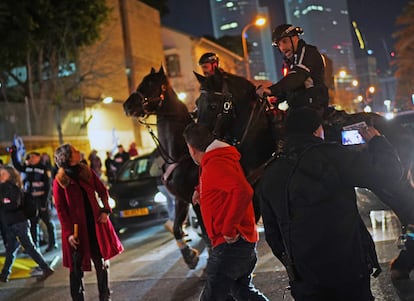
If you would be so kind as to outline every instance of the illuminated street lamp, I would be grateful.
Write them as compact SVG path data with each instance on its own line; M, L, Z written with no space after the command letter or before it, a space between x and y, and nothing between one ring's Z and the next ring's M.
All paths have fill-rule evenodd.
M109 96L105 97L104 97L102 101L104 104L109 104L113 102L113 97Z
M366 90L365 92L366 100L367 103L371 103L372 101L373 94L374 94L376 90L374 86L369 86Z
M262 17L258 17L254 22L248 24L243 28L242 33L242 41L244 60L245 61L246 75L247 79L249 80L251 79L251 75L250 68L248 51L247 46L246 35L247 29L248 29L252 26L262 26L266 23L266 19Z

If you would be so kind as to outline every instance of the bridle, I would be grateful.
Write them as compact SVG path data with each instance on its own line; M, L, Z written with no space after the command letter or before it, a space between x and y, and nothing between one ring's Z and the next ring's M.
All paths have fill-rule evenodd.
M252 125L256 122L259 117L256 113L263 109L265 110L269 104L266 99L260 99L260 107L257 111L257 101L255 101L251 110L248 121L241 134L240 138L236 137L226 137L226 135L220 135L226 122L230 120L235 120L237 116L236 114L233 96L228 87L227 78L224 74L223 79L223 84L221 92L217 91L212 92L202 88L200 90L201 94L212 94L216 96L221 96L220 109L216 116L216 121L214 125L213 132L214 135L217 139L222 140L240 149L242 146Z
M161 86L161 93L158 95L149 97L145 96L142 92L139 91L139 87L134 93L133 91L133 94L137 94L142 100L142 106L144 109L153 103L157 103L156 107L161 107L165 98L165 93L167 90L167 85L163 84Z
M173 164L178 162L177 160L170 156L166 150L162 145L159 139L155 134L151 126L156 126L156 124L146 122L148 118L153 112L146 112L145 107L148 107L152 103L157 103L156 107L159 108L163 105L163 102L165 98L165 94L167 90L167 86L163 83L161 86L161 94L157 96L147 97L137 89L134 93L138 95L142 100L142 105L144 109L144 113L142 116L136 117L137 122L142 125L146 127L158 150L161 156L166 164Z

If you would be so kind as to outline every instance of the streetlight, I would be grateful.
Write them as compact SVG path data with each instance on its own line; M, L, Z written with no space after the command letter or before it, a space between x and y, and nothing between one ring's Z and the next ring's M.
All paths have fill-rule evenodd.
M243 28L242 33L242 41L244 60L245 61L246 75L247 79L249 80L251 79L251 75L250 68L248 51L247 46L246 35L247 29L254 25L255 26L262 26L266 23L266 19L262 17L258 17L254 22L248 24Z
M374 86L369 86L366 90L365 92L366 100L367 103L371 103L373 99L371 98L373 98L373 94L374 94L376 90Z

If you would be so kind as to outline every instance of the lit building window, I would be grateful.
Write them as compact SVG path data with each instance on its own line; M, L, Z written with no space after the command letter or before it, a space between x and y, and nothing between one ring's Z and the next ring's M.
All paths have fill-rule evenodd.
M176 77L181 76L180 62L179 57L177 54L172 54L174 55L170 55L166 56L166 65L169 78L170 77Z
M238 27L238 23L237 22L233 22L231 23L223 24L220 28L221 31L224 31L236 28Z

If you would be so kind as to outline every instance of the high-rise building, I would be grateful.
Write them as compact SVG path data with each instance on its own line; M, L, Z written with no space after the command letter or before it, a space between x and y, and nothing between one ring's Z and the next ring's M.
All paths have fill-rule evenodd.
M248 53L250 64L251 78L257 80L267 80L275 82L277 78L275 59L273 50L271 46L271 26L269 20L269 13L267 7L259 6L258 0L229 1L215 0L210 0L211 11L214 34L216 38L228 35L241 35L244 28L255 20L259 16L264 17L268 20L264 26L259 28L254 26L248 28L245 38L249 46Z
M326 54L333 62L333 69L335 75L341 70L345 70L350 74L355 75L356 71L351 32L351 22L348 15L347 0L337 0L333 1L329 0L285 0L286 17L288 22L295 25L303 28L305 33L303 37L307 43L317 46L320 52Z

